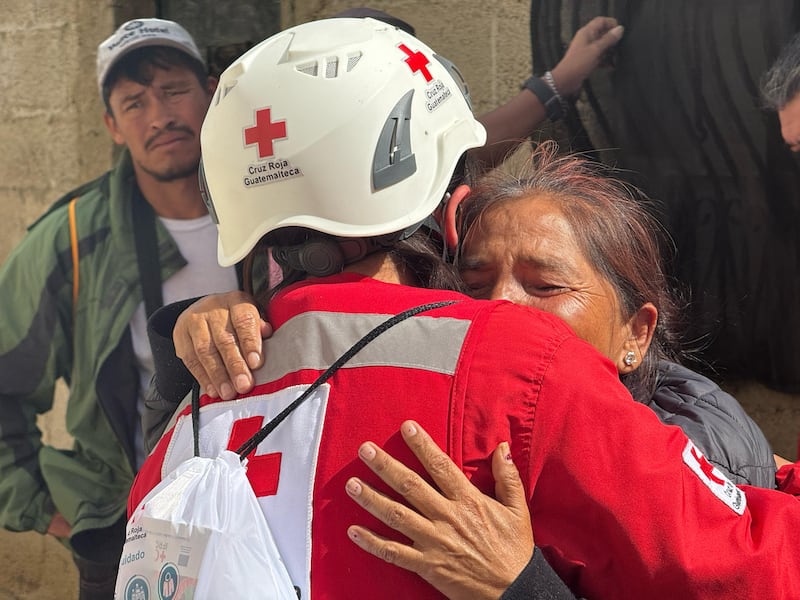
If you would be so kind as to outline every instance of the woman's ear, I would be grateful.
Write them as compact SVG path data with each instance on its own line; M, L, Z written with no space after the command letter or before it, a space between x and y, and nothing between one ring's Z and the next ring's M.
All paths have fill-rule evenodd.
M461 184L447 198L443 213L438 214L439 225L444 234L444 240L448 249L451 253L455 254L458 244L459 238L458 233L459 229L458 208L461 203L468 197L471 192L469 186Z
M647 352L654 336L657 322L658 314L657 308L651 303L647 302L635 312L625 325L627 336L617 362L617 367L620 374L627 374L638 368Z

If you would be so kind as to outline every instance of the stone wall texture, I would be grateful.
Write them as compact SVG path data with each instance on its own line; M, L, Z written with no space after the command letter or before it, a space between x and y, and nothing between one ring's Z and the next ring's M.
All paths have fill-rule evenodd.
M331 15L354 4L335 0L278 0L272 2L162 1L32 0L28 2L0 1L4 16L0 25L0 183L0 263L6 259L29 225L56 199L75 186L102 173L111 166L115 151L102 123L102 105L97 93L94 66L96 45L128 18L158 15L183 21L206 47L223 47L260 39L281 27ZM530 74L529 0L497 0L490 2L471 0L375 0L369 5L393 14L415 25L419 37L459 65L470 85L478 114L489 110L515 94L521 81ZM77 597L77 577L68 551L53 539L36 534L0 532L0 600L70 600ZM755 419L761 421L777 452L794 459L796 434L800 427L796 399L747 382L731 384ZM70 446L63 419L66 395L62 389L52 410L39 421L46 441L60 447Z

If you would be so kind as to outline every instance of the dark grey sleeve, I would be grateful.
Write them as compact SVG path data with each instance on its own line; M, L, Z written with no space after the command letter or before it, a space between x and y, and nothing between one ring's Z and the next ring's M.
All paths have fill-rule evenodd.
M572 593L547 562L539 549L534 547L534 552L528 564L502 595L500 600L576 600L576 596Z
M159 440L175 410L191 390L194 379L182 362L176 355L172 337L172 331L179 315L198 299L192 298L165 306L155 311L148 321L148 334L154 361L154 375L145 397L142 424L145 452L149 453Z
M774 489L776 468L772 448L760 428L748 415L736 399L721 389L711 380L679 364L662 361L659 365L658 384L649 406L665 424L676 425L698 446L708 460L723 472L736 484L744 484Z

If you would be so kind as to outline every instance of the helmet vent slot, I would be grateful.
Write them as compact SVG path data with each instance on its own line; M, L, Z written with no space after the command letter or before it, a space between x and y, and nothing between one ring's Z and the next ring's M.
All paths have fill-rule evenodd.
M335 57L329 57L326 59L326 63L325 78L330 79L335 78L338 73L338 69L339 61L338 57L334 56Z
M334 79L341 75L340 68L340 58L337 56L329 56L324 59L324 66L321 65L322 61L312 61L296 65L296 70L301 73L314 77L320 76L321 69L324 70L324 77L327 79ZM360 61L363 55L360 51L346 56L345 72L349 72L353 70Z
M349 72L353 70L358 63L362 57L362 52L357 52L359 53L352 54L348 57L346 71Z
M318 73L318 64L315 60L314 62L307 63L296 66L297 71L311 76L316 77Z
M221 76L219 80L213 102L215 106L218 104L237 86L239 79L245 72L244 67L240 64L234 64L227 69Z
M238 82L239 81L233 81L232 83L224 85L220 98L220 100L224 98L229 94L231 90L235 88Z

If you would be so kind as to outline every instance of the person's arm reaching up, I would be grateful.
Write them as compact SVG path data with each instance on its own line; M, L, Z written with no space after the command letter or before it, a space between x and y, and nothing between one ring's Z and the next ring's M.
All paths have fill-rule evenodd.
M547 117L544 105L530 89L525 88L505 104L479 117L487 132L487 140L484 146L470 151L470 155L490 165L497 165L520 143L530 136ZM564 56L551 72L556 89L563 98L571 97L578 93L585 79L600 65L605 54L622 39L624 28L612 17L596 17L576 32Z

